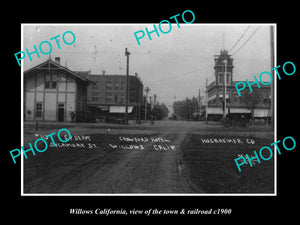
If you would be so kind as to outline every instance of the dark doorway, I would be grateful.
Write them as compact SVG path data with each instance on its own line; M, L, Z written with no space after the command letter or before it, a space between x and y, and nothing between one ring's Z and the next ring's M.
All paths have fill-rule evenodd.
M64 110L64 104L63 103L59 103L58 106L58 122L64 122L64 113L65 115Z

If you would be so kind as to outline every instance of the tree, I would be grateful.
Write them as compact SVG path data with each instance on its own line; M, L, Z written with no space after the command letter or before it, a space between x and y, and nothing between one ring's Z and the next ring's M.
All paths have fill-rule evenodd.
M173 108L174 112L177 116L183 118L181 119L186 119L188 120L193 119L194 109L196 104L194 100L193 102L193 99L186 98L185 100L179 101L175 101L173 104Z
M249 90L243 93L243 95L241 97L241 102L243 102L249 110L250 108L251 110L252 124L254 124L254 110L257 105L261 102L263 98L262 93L259 89L256 89L252 90L252 92Z
M173 104L173 108L174 114L178 115L176 116L180 116L182 115L183 105L183 101L175 101Z
M164 103L159 104L158 102L153 108L152 115L156 117L157 120L161 120L167 117L169 112L169 111L167 107Z
M168 107L163 103L162 104L161 102L160 107L162 118L163 119L167 117L168 117L169 111Z

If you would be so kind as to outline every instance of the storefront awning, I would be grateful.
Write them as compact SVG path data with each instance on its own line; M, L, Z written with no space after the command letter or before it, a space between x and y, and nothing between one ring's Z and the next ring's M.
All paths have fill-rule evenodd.
M271 110L267 109L254 109L254 116L257 117L266 117L271 116Z
M99 106L97 107L103 111L109 111L109 106Z
M208 99L208 101L216 99L216 95L212 95L214 96L210 96Z
M125 113L126 109L126 107L124 106L110 106L109 108L109 112L112 113ZM133 106L128 106L128 113L131 113L133 109Z
M223 94L219 94L219 98L223 98ZM226 95L226 99L229 99L229 95L227 93Z
M207 109L207 113L210 114L223 114L224 113L222 108L212 107L208 107ZM227 110L228 112L228 107Z
M246 108L230 108L230 113L251 113L251 110Z

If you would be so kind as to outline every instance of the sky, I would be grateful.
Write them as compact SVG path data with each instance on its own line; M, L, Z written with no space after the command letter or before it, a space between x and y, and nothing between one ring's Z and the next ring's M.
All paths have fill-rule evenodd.
M145 87L147 86L151 89L149 95L157 94L157 100L161 103L165 103L170 110L174 101L197 96L199 88L202 97L205 93L205 81L207 77L210 84L214 79L214 55L218 55L222 49L230 50L246 30L246 33L228 54L232 54L234 68L233 73L233 80L237 81L246 79L254 80L253 75L257 76L264 71L270 71L270 24L188 24L180 23L180 28L174 23L170 32L166 34L159 32L159 38L155 32L151 34L152 40L148 38L147 33L141 40L139 45L135 38L134 33L147 27L149 31L153 30L153 24L159 27L157 22L152 24L46 24L23 24L23 52L27 48L29 52L34 51L34 44L38 49L41 42L48 41L52 44L51 58L60 57L62 65L74 71L86 71L90 70L92 74L102 74L103 70L107 74L126 74L126 64L125 47L130 52L129 63L129 72L132 76L137 72ZM32 61L26 56L22 64L24 71L33 67L49 59L49 55L41 54L39 59L36 54L32 55ZM72 31L77 39L72 45L66 45L62 39L62 35L67 31ZM58 40L62 49L57 48L55 41L49 39L60 34ZM71 42L73 37L69 34L65 34L66 41ZM42 45L44 52L50 51L46 43ZM163 25L162 28L165 32L169 29L169 25Z

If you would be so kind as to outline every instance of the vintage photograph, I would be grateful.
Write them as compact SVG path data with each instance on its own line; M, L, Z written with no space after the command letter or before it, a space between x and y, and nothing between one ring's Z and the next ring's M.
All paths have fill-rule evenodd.
M21 185L22 195L276 195L276 150L270 144L275 143L276 113L276 80L267 75L276 76L271 68L276 67L276 24L216 24L180 23L180 27L173 23L153 24L22 24L22 51L15 57L21 66L22 86L22 144L26 153L21 160ZM264 145L273 149L273 157L265 150L262 155L256 155ZM42 138L46 141L35 141Z

